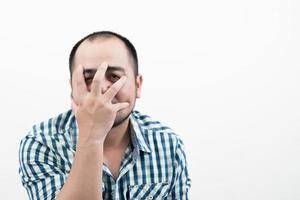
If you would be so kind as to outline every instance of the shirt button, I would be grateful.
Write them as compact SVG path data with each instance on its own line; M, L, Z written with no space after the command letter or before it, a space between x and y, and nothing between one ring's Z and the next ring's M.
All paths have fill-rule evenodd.
M150 195L148 198L148 200L152 200L153 198L154 197Z

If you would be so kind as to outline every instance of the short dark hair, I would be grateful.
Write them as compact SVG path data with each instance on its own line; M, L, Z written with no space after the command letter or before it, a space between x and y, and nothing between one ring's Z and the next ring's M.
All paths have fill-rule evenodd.
M138 59L136 50L134 46L128 39L121 35L114 32L108 31L99 31L90 34L86 36L77 42L73 47L70 53L69 58L69 65L70 77L72 77L72 73L74 61L74 58L77 50L81 43L85 41L85 40L89 40L92 41L98 38L110 38L115 37L121 40L125 45L128 51L128 52L132 59L133 63L134 73L136 77L138 74Z

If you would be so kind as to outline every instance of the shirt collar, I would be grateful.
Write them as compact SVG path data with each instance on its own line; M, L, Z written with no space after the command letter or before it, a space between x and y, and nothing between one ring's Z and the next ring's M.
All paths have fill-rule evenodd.
M147 141L145 137L146 131L141 125L138 121L136 117L134 111L130 116L130 130L132 143L135 149L149 153L151 152L151 150Z

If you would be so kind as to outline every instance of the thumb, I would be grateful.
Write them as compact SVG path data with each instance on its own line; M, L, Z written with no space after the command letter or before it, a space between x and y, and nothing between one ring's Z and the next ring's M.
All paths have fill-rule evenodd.
M126 108L130 105L129 104L128 102L123 102L121 103L113 104L116 111L118 111L122 109Z

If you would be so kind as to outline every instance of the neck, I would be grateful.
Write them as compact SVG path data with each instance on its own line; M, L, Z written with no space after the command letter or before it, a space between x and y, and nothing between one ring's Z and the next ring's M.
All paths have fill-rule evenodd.
M107 135L104 144L104 148L107 149L116 148L121 147L125 145L126 146L129 144L130 140L130 135L128 130L129 122L129 116L124 122L115 127L113 127Z

